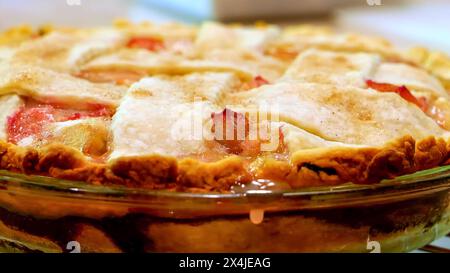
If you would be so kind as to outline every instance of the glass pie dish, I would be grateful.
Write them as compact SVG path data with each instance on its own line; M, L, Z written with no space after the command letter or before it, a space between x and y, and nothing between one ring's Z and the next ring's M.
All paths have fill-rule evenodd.
M450 231L450 165L388 180L374 185L356 185L349 183L338 186L282 191L271 191L260 189L228 194L172 192L88 185L81 182L66 181L37 176L29 176L0 171L0 252L70 252L75 243L81 252L378 252L407 252L425 245Z

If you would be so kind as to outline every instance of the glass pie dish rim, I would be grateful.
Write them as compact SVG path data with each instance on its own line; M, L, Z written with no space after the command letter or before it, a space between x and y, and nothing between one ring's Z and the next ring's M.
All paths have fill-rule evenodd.
M306 198L323 195L367 194L371 195L378 192L401 189L422 188L427 188L427 184L432 187L435 181L445 182L434 186L441 187L450 187L450 165L447 165L421 171L372 184L354 184L350 182L338 185L330 186L308 187L286 190L273 191L269 190L250 190L246 192L239 193L199 192L187 192L164 190L156 190L141 188L135 188L113 185L95 185L80 181L73 181L43 176L21 174L3 170L0 170L0 190L5 186L9 186L13 188L25 188L38 191L40 190L60 196L71 195L88 195L94 197L122 198L125 196L129 197L150 198L154 197L171 198L181 198L211 200L212 201L220 199L246 199L254 197L260 199L273 197L292 198L298 197L302 198Z

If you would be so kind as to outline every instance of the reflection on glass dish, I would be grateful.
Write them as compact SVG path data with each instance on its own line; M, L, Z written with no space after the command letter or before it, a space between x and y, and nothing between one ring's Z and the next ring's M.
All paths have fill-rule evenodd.
M19 175L1 171L0 176L0 247L1 251L38 252L65 252L67 243L73 241L80 242L81 252L371 252L374 242L380 243L380 252L406 252L425 245L450 231L450 168L443 167L372 185L357 185L349 184L333 187L308 188L300 190L252 190L248 192L222 194L218 193L186 193L167 191L153 191L120 187L91 186L81 182L63 181L44 177Z

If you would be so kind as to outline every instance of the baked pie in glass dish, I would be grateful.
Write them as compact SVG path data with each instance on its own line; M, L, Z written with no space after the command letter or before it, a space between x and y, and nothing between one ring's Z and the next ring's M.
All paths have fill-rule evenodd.
M444 54L420 48L401 50L380 38L347 33L337 33L328 28L303 25L283 28L259 23L253 26L229 25L207 22L200 26L140 24L118 21L114 26L83 29L47 27L36 30L24 26L5 31L0 38L0 249L7 251L66 251L65 243L76 240L89 251L363 251L372 237L377 237L386 251L408 251L450 231L448 168L450 153L450 59ZM414 235L422 233L422 239L412 242Z

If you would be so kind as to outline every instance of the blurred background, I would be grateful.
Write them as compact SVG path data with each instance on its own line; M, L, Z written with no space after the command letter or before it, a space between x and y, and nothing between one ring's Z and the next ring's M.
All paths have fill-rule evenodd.
M19 24L26 23L36 25L51 23L74 26L107 25L117 18L127 18L133 21L149 20L156 22L179 21L189 23L198 23L204 20L216 20L230 22L249 22L260 20L282 24L305 23L330 24L342 30L358 31L369 34L380 34L400 45L425 45L433 49L441 50L450 54L450 0L437 0L433 1L417 0L277 0L13 0L0 0L0 30Z

